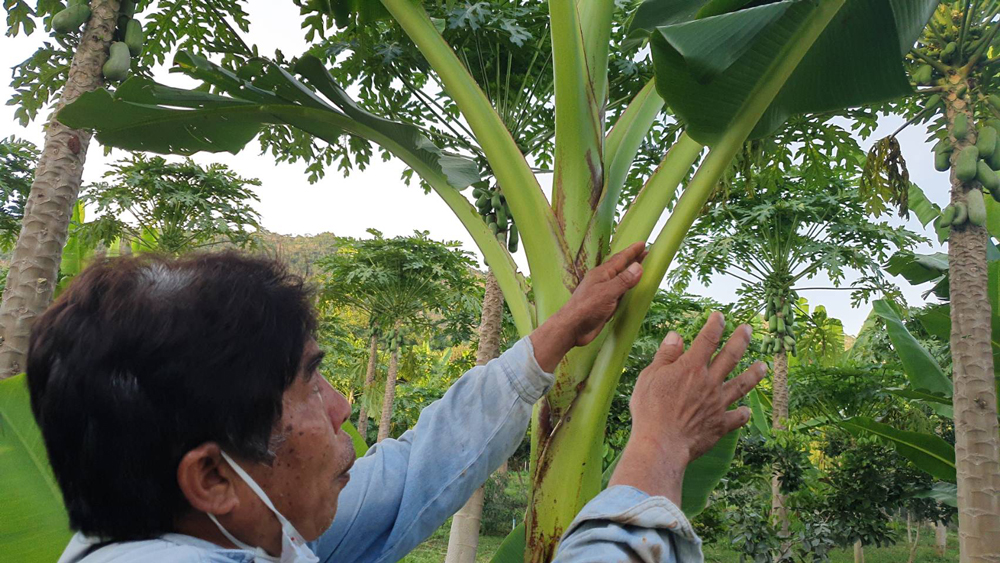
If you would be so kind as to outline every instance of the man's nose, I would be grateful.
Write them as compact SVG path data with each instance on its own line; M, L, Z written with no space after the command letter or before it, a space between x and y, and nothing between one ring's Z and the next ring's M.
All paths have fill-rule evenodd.
M329 419L338 433L343 425L349 418L351 413L351 407L345 396L335 389L334 390L331 384L330 389L332 392L332 400L326 401Z

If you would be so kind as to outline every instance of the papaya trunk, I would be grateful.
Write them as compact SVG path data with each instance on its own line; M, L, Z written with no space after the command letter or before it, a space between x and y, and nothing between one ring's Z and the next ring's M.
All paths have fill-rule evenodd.
M79 193L86 156L91 136L89 131L71 129L50 118L34 178L25 207L21 230L13 252L0 310L0 379L11 377L23 371L30 329L33 321L51 302L57 281L61 254L66 241L73 208ZM92 17L87 24L72 60L66 84L52 115L84 93L103 86L102 66L107 57L109 43L117 22L119 0L92 0Z
M950 294L951 302L951 346L954 390L953 397L957 478L960 562L965 563L1000 563L1000 485L1000 439L998 435L996 386L991 345L991 311L988 305L987 234L985 228L967 223L952 227L949 240ZM960 113L966 113L971 123L971 112L966 102L953 91L949 96L947 112L951 137L955 147L953 159L967 146L976 142L975 128L970 127L968 136L960 140L954 137L954 117ZM951 202L964 202L969 190L981 188L976 182L963 183L957 177L954 159L951 174Z
M484 490L481 486L455 515L451 526L445 563L475 563L484 499ZM484 365L499 355L503 300L501 289L491 271L487 276L486 280L476 361L478 365Z
M378 336L374 331L370 337L370 345L369 349L370 353L363 390L362 391L363 395L367 395L373 384L376 372L378 347ZM366 406L368 402L367 400L361 400L357 429L361 437L365 438L368 427L368 415Z
M391 351L388 371L378 433L377 441L380 442L389 436L391 425L391 421L398 371L398 366L399 346L397 341ZM398 328L396 337L398 340Z
M787 381L788 369L787 354L784 350L774 356L772 428L779 430L785 430L788 416L788 386ZM787 509L785 505L785 498L780 491L780 475L775 467L772 476L772 511L771 516L773 521L781 526L782 537L787 537L789 532L789 523Z
M854 544L854 563L864 563L864 555L863 546L860 540L857 540Z
M936 552L939 557L944 557L946 553L947 541L947 528L942 522L935 522L935 540Z

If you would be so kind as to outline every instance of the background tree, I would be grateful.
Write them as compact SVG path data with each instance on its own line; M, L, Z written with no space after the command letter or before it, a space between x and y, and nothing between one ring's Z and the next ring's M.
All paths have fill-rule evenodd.
M1000 544L994 540L1000 533L1000 505L996 491L1000 491L1000 431L997 420L997 392L994 360L990 342L990 309L982 306L988 298L987 246L990 232L998 237L996 206L989 202L991 220L987 223L983 195L984 191L1000 202L1000 182L996 179L1000 164L1000 150L993 141L1000 126L1000 73L996 72L1000 61L1000 27L995 20L1000 12L998 0L943 1L909 55L912 81L921 86L917 95L899 108L914 123L932 119L928 129L934 139L937 170L950 170L950 202L946 213L959 216L961 220L936 222L947 238L951 288L951 342L954 366L954 402L959 501L960 550L964 561L1000 561ZM873 147L866 176L866 188L885 202L899 203L905 212L909 182L898 144L892 135ZM964 220L968 208L973 208L973 221Z
M389 334L390 359L378 435L379 441L389 436L398 369L400 340L407 329L423 325L436 325L454 302L454 294L466 291L475 282L470 270L474 265L468 253L459 250L456 242L442 243L430 240L427 232L417 232L412 236L387 239L377 230L369 229L370 239L340 238L336 253L319 261L317 265L322 272L322 297L330 303L348 305L364 311Z
M0 310L0 378L10 377L22 371L28 336L33 319L47 307L52 298L58 277L60 257L67 238L73 206L79 194L91 131L67 127L52 119L47 125L46 134L24 213L25 219L12 256ZM15 112L23 125L32 120L53 101L53 115L82 94L105 85L102 68L108 58L109 45L116 34L120 11L129 14L149 8L152 0L89 0L90 15L80 32L59 33L14 70L12 84L16 92L9 103L18 106ZM238 0L176 0L156 2L156 10L148 15L146 44L133 68L138 73L147 75L153 64L162 64L168 54L179 44L194 51L232 52L234 43L249 52L233 31L230 20L246 31L248 22ZM30 35L38 30L51 31L53 16L65 8L62 2L47 0L10 0L3 3L7 16L7 36Z
M260 186L259 180L242 178L220 163L202 167L189 159L173 163L161 158L136 155L112 165L104 176L107 180L87 186L81 196L81 202L96 209L97 217L84 225L81 235L90 240L110 245L115 240L127 240L139 251L159 251L174 254L225 243L241 247L256 246L260 232L259 214L251 204L259 201L251 187Z
M7 251L12 249L20 232L25 203L29 193L40 151L31 143L11 136L5 139L0 139L0 203L0 249Z
M908 232L883 223L877 224L870 222L856 188L851 188L842 174L836 174L828 169L825 176L797 174L786 179L755 179L756 188L744 187L748 180L737 180L738 193L697 220L689 233L692 242L681 250L679 267L671 275L683 288L695 275L706 285L713 274L723 273L741 281L739 305L746 317L765 312L770 334L764 340L764 352L774 354L772 425L777 430L788 429L788 354L796 352L795 316L808 313L800 306L798 292L825 287L807 287L802 284L818 275L827 275L835 287L843 283L848 272L854 270L860 277L851 286L854 302L869 298L874 292L893 292L880 266L893 252L912 246L919 238ZM776 472L773 482L773 512L787 533L788 519ZM768 167L764 175L774 175L775 171Z

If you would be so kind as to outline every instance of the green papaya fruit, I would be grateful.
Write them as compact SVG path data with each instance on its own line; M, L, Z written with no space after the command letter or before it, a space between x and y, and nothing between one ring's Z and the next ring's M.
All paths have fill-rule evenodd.
M143 50L143 46L145 39L145 35L140 22L134 19L130 19L127 25L124 37L124 41L128 47L132 56L137 56L141 54Z
M768 326L770 331L773 332L777 330L777 316L775 315L771 315L768 320Z
M958 113L954 119L953 131L954 137L958 140L964 140L968 132L968 115L964 113Z
M965 182L971 181L977 176L977 163L979 159L979 150L974 146L966 146L959 154L955 164L955 168L956 176L960 181Z
M949 170L950 166L950 159L951 153L945 152L936 152L935 155L935 170L942 172Z
M80 29L78 28L91 18L91 10L89 6L85 4L73 4L57 13L52 20L52 29L58 33L67 33Z
M950 140L946 137L941 139L934 145L933 150L936 153L945 153L949 154L953 152L953 146Z
M933 94L928 100L925 106L925 111L929 111L934 109L940 104L941 100L941 94Z
M996 171L1000 171L1000 139L998 139L997 145L991 155L984 157L984 158L987 163L992 169Z
M104 77L109 80L116 81L123 80L127 75L129 71L131 62L129 47L123 42L113 42L110 48L110 55L102 69Z
M509 252L513 253L517 251L518 247L519 236L516 224L511 223L511 224L508 230L508 248Z
M795 344L793 344L791 348L791 355L796 356L798 356L797 347L797 343Z
M785 337L784 335L783 341L787 347L791 347L795 342L795 341L794 337L790 335L786 335Z
M776 329L778 334L784 334L786 331L786 327L784 321L781 317L777 317L777 327Z
M1000 95L996 94L990 94L987 98L988 103L995 109L1000 112Z
M957 50L957 42L950 42L941 50L941 58L946 62L950 61L953 56Z
M482 208L486 206L486 205L490 203L490 198L488 194L484 194L477 197L476 203L477 207Z
M1000 188L1000 178L998 178L997 173L984 161L980 160L977 164L977 174L976 178L984 188L992 192Z
M978 134L976 146L979 151L980 156L984 158L993 154L997 144L997 130L992 127L987 125L980 128Z
M955 218L956 210L954 205L950 204L944 208L939 218L940 219L939 226L943 228L946 228L951 226Z
M499 226L497 222L493 221L491 221L488 225L489 228L493 234L493 235L497 235L499 232Z
M983 193L977 189L973 189L968 192L966 196L966 204L968 216L968 220L972 225L979 226L983 226L986 224L987 216ZM991 172L991 173L996 180L996 174Z
M926 64L921 66L913 73L913 77L914 81L918 84L925 85L930 83L932 79L933 68L929 65Z
M501 206L496 209L497 218L497 222L502 226L506 226L508 219L507 212L505 206Z
M482 189L478 187L474 187L472 191L472 192L473 197L477 200L483 196L485 192Z
M494 193L491 199L492 204L495 209L499 209L502 205L502 200L501 202L500 196L498 192L494 192Z
M119 14L131 18L134 16L136 7L134 1L130 0L122 0L120 3Z
M957 202L954 204L955 208L955 217L952 223L953 226L960 226L966 223L968 219L968 210L966 204L963 202Z

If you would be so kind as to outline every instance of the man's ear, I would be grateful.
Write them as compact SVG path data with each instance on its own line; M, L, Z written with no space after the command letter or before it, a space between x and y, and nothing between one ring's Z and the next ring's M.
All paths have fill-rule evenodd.
M177 481L182 494L195 511L217 515L227 514L239 506L239 498L233 481L234 473L222 457L220 447L215 442L207 442L187 452L179 463L177 471Z

